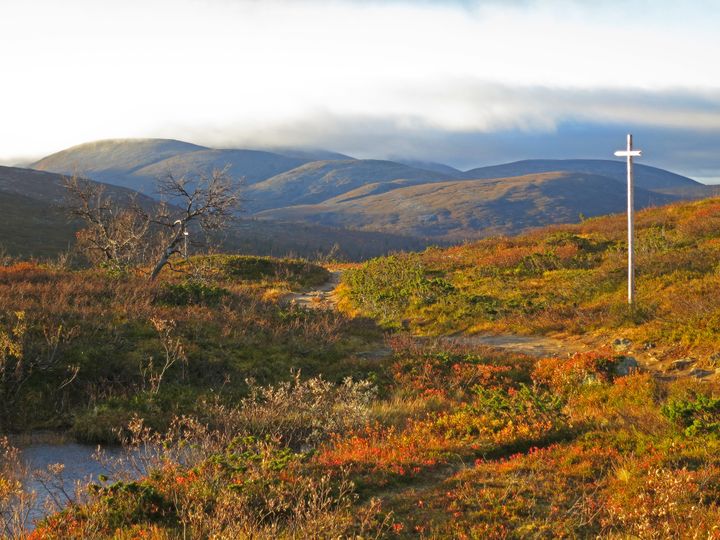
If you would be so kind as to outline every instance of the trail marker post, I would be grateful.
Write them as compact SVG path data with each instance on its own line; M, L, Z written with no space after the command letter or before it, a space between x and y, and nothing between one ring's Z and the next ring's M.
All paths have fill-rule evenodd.
M642 155L640 150L633 150L632 142L633 144L632 134L627 134L627 146L626 150L616 151L615 156L627 158L627 209L628 231L628 305L634 304L635 289L634 270L634 205L633 192L634 188L633 183L633 157L639 157Z

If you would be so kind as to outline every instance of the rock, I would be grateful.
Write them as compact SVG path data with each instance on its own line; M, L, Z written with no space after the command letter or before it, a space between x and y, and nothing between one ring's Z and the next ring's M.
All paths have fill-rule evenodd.
M688 374L691 376L697 378L704 378L714 374L714 371L705 370L703 369L695 368Z
M619 338L612 341L612 346L614 350L620 352L628 350L632 343L632 341L626 338Z
M675 360L670 364L669 370L674 371L679 371L684 369L695 363L696 359L688 357Z
M615 368L615 374L619 376L625 376L638 370L638 363L634 357L630 356L622 356Z

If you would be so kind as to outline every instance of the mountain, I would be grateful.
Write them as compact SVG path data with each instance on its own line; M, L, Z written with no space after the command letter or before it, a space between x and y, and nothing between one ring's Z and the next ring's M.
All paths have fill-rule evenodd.
M441 173L447 178L464 178L464 173L460 170L442 163L423 161L416 160L394 159L393 161L415 168Z
M310 222L329 226L339 226L455 241L497 234L513 234L539 225L578 222L582 213L588 217L624 211L626 203L625 186L607 177L583 173L552 172L547 173L496 179L457 180L405 186L384 193L366 194L361 187L359 196L353 196L353 192L313 205L294 206L261 212L258 217ZM636 206L640 208L668 203L677 199L669 195L637 189L635 193Z
M63 174L67 175L77 173L95 180L130 187L124 179L137 170L156 162L184 153L208 149L204 147L181 141L166 139L111 139L80 144L50 155L30 165L34 169Z
M463 178L474 179L483 179L509 177L559 171L582 173L605 176L625 184L627 176L625 161L583 159L551 160L526 160L503 164L472 169L463 173ZM689 178L655 167L634 163L634 174L635 184L638 188L686 197L700 197L709 196L708 187Z
M343 161L318 161L309 163L250 186L245 193L248 203L248 207L254 211L293 205L318 203L369 184L387 184L387 189L393 189L400 185L392 183L401 180L408 183L430 183L446 180L447 176L441 173L419 169L395 162L382 160L345 160Z
M290 157L300 158L308 162L313 161L346 160L356 159L348 155L321 149L305 149L289 147L269 147L271 148L258 149Z
M247 183L252 183L266 179L322 157L337 156L348 160L347 156L321 151L290 151L292 155L256 150L230 149L213 149L171 139L113 139L81 144L48 156L30 165L31 168L68 175L77 173L95 180L125 187L151 195L155 194L156 179L170 173L176 175L197 172L208 172L215 168L229 167L229 173L234 177Z
M184 153L156 162L134 171L129 175L132 183L141 183L144 192L149 193L153 192L157 178L170 174L179 176L197 171L209 172L215 169L223 169L227 167L230 175L239 180L245 185L252 184L304 164L305 160L262 151L246 150L214 150L209 149Z
M169 139L126 139L102 141L76 146L38 161L33 167L68 174L78 170L94 179L155 195L155 180L170 173L176 175L228 167L231 175L242 180L243 216L323 227L314 232L325 237L341 237L351 242L346 232L334 234L329 228L335 227L408 236L441 240L453 240L486 236L493 233L512 234L527 228L545 224L577 221L580 215L592 216L625 211L626 165L624 161L581 159L559 160L526 160L463 171L440 163L418 160L389 160L357 159L324 150L277 148L272 151L240 149L214 149ZM638 163L635 168L637 206L668 203L674 200L699 198L713 195L717 189L665 170ZM318 237L317 241L302 240L303 246L327 243ZM258 230L258 237L269 239Z

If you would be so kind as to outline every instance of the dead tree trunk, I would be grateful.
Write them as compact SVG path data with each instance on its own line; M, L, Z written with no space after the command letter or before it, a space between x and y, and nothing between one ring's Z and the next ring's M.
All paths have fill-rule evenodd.
M178 230L172 237L169 243L165 248L153 269L150 276L150 280L154 281L173 255L181 252L180 247L184 240L185 234L186 232L184 223L178 221L174 224L179 225Z

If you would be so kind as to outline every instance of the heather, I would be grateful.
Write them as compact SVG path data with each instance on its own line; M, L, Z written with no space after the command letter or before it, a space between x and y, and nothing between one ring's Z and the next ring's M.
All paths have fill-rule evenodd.
M708 199L696 202L642 210L637 215L637 303L630 309L626 303L626 223L623 215L587 219L580 224L546 227L518 237L499 237L455 247L429 249L419 254L400 254L371 260L344 275L342 306L348 311L373 316L390 328L407 327L419 335L438 335L456 332L491 332L527 334L572 334L605 340L621 335L639 343L646 342L678 348L676 355L691 348L711 355L718 344L717 328L720 282L717 263L720 258L720 200Z
M26 533L28 496L19 480L24 473L16 451L6 441L0 451L0 525L7 537L44 539L88 538L717 538L720 511L720 385L716 378L628 363L629 347L672 355L695 355L709 367L717 338L712 325L717 277L712 259L718 202L711 200L644 211L639 217L640 303L633 310L624 305L622 218L610 217L447 249L395 255L343 268L339 309L293 303L290 294L322 285L331 276L326 268L303 261L217 255L180 260L150 284L140 272L72 269L59 264L11 263L2 268L4 394L18 406L4 408L5 430L46 425L71 430L82 440L118 442L123 449L119 456L98 455L108 473L78 488ZM466 335L486 331L534 334L563 332L588 339L582 352L544 357L486 347ZM43 471L48 482L62 482L62 466Z
M42 522L30 538L368 538L668 538L713 538L717 529L720 473L717 400L720 393L716 384L685 381L663 382L644 372L620 376L614 370L621 359L609 349L543 360L466 346L454 346L430 341L420 344L400 338L391 340L392 353L384 382L378 385L361 380L333 384L321 378L294 378L280 385L254 386L248 397L233 405L206 402L201 417L178 416L164 432L151 429L139 418L129 423L123 440L127 454L108 463L112 473L89 486L74 503ZM689 431L688 424L703 426Z

